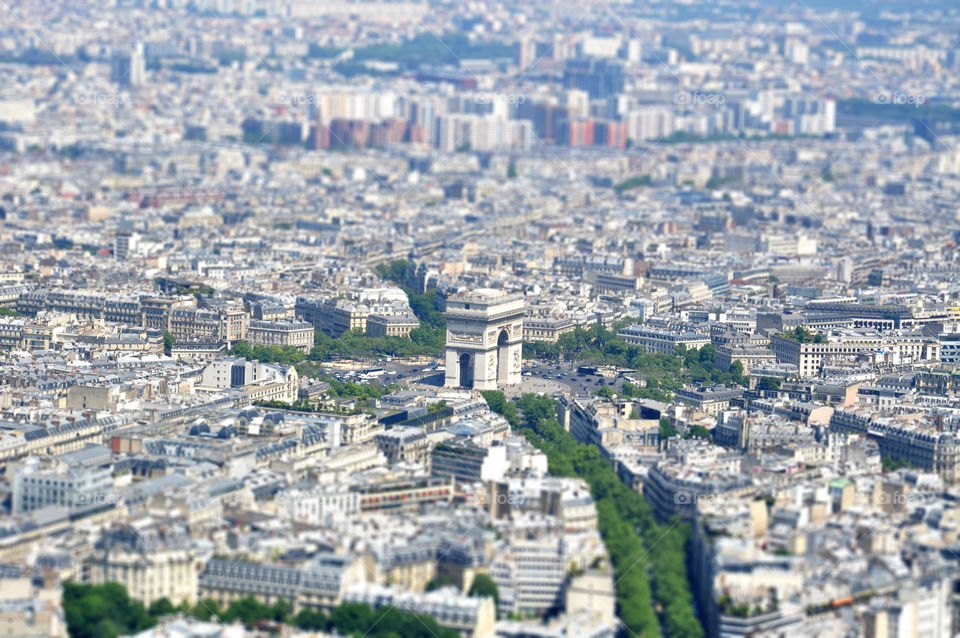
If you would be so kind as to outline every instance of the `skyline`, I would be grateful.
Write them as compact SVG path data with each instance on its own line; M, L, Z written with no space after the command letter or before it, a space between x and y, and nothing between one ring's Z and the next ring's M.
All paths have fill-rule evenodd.
M685 1L551 2L404 0L24 0L5 3L0 48L0 634L51 638L325 636L440 638L853 637L951 638L960 634L960 492L960 251L960 8L949 2Z

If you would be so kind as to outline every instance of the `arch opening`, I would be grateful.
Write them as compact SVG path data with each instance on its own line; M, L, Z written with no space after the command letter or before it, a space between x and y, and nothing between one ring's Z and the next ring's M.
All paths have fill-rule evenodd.
M502 329L499 334L497 342L497 380L498 384L506 384L509 379L510 354L509 345L509 334L506 329Z
M474 376L473 371L473 361L471 355L468 353L463 353L458 357L459 375L459 386L465 388L472 388Z

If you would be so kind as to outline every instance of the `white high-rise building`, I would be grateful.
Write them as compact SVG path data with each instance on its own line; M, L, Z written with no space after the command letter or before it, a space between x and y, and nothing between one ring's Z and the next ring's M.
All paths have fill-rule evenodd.
M647 106L628 112L625 118L627 129L627 138L634 140L654 140L672 136L676 129L674 112L670 109L662 106Z
M541 538L514 540L499 548L490 569L490 575L496 583L500 594L500 612L527 615L540 615L561 603L568 568L562 540L559 536L548 535Z
M794 38L788 38L784 45L784 53L786 58L792 63L802 65L807 65L809 60L809 48L807 44L801 40Z
M145 81L145 57L143 44L138 42L131 51L118 51L113 56L111 64L111 81L121 86L127 86L134 87L143 85Z

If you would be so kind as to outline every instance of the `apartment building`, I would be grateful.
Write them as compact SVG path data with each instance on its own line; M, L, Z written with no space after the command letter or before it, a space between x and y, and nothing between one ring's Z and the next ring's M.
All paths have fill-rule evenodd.
M311 323L316 330L320 330L332 336L337 337L350 330L366 331L366 321L370 311L368 307L346 299L330 298L323 300L316 298L298 297L295 307L295 317L300 320Z
M90 582L97 585L115 581L125 586L131 597L147 605L163 597L173 601L186 601L190 604L196 604L198 576L201 565L186 526L175 522L162 524L152 523L148 526L134 525L120 525L105 532L97 542L89 562Z
M208 561L198 578L198 588L216 601L222 609L234 601L251 595L263 604L270 604L282 600L290 602L295 611L306 607L330 611L341 603L346 589L351 585L367 582L367 574L374 571L373 558L320 553L300 567L277 564L265 564L221 558L214 558Z
M745 345L722 345L716 347L715 365L724 371L728 371L733 362L738 361L742 364L745 374L749 375L751 369L760 366L776 363L776 355L771 349Z
M495 549L495 558L490 567L490 576L497 585L500 595L499 612L505 613L540 616L558 607L561 603L568 567L562 537L555 535L547 534L539 538L516 539L502 544Z
M953 364L960 363L960 324L952 324L945 327L938 337L940 348L940 361L944 363Z
M422 506L426 504L451 501L455 494L455 483L453 477L434 477L430 478L376 482L359 488L361 512L378 512L386 514L418 514Z
M618 332L618 336L629 344L642 346L648 353L673 354L677 346L682 345L690 349L696 349L711 342L708 334L700 333L687 328L677 327L660 327L645 325L635 325L624 328Z
M960 443L954 433L940 431L935 423L919 424L875 418L872 414L847 410L836 410L830 419L830 426L833 431L859 434L875 441L878 445L881 456L888 456L896 460L904 460L915 466L938 474L946 481L955 481L960 475Z
M434 619L440 626L453 629L466 638L493 635L496 622L496 610L493 598L470 597L462 593L455 587L446 587L426 593L409 592L379 585L366 584L354 586L348 589L344 597L345 602L366 603L375 609L384 606L390 606L404 612L428 616Z
M821 343L811 342L802 343L791 336L775 335L771 338L771 347L779 363L797 366L799 377L809 377L819 375L825 360L836 358L855 358L859 356L866 356L874 361L896 364L926 360L936 360L940 358L940 340L913 335L898 335L884 336L853 333L834 337Z
M171 311L168 329L175 339L185 341L191 340L212 341L235 341L244 339L246 335L246 315L241 309L231 310L215 310L192 309Z
M539 318L533 317L525 317L523 325L523 341L528 342L538 341L555 343L561 335L575 330L576 325L572 319L563 317L554 318L554 317Z
M141 324L145 327L166 331L170 331L171 314L177 310L186 310L196 308L196 297L183 295L170 297L152 296L141 297L139 301L141 317Z
M28 457L13 470L12 509L14 513L29 512L50 506L57 506L68 509L78 509L115 501L114 482L111 474L109 450L98 445L60 455L51 463L46 465L37 457Z
M313 485L303 484L278 492L274 500L277 506L278 515L284 519L318 526L329 518L340 519L360 512L359 493L341 484L331 485Z
M376 435L373 439L390 464L401 463L429 466L430 454L432 443L427 437L423 429L414 427L403 427L392 429Z
M743 392L742 388L728 388L722 384L697 387L688 386L678 390L675 394L676 400L690 405L707 414L714 416L729 408L732 401L742 396Z
M314 327L309 323L302 321L267 321L251 320L247 326L246 339L252 345L257 345L277 347L293 347L305 354L309 353L314 343Z
M745 476L730 472L724 463L711 463L709 457L695 471L660 463L650 469L643 484L643 495L651 504L659 520L666 520L675 515L691 520L696 518L698 505L703 501L709 501L724 495L739 498L752 495L756 490L754 484Z
M195 296L189 295L172 296L108 297L101 295L78 293L71 291L39 291L23 292L17 300L17 310L23 314L35 315L44 310L71 314L84 321L106 321L160 331L169 331L178 341L213 340L237 341L246 337L246 314L239 308L197 309Z
M205 366L201 375L200 388L207 390L221 390L234 387L246 393L249 402L277 400L291 404L298 399L299 377L294 367L236 359L228 357L211 362Z
M411 312L396 314L371 314L367 316L365 329L367 336L376 338L385 337L399 337L403 338L408 337L411 331L420 326L420 323L416 316Z
M464 483L493 480L502 480L506 467L506 447L502 445L495 445L487 447L478 446L467 443L461 444L444 442L436 445L430 454L430 460L431 472L433 476L453 476L456 481Z
M558 415L562 425L580 442L598 446L601 450L624 443L642 452L657 452L660 444L660 432L659 421L661 414L660 409L648 405L656 402L615 400L611 402L604 401L560 398Z

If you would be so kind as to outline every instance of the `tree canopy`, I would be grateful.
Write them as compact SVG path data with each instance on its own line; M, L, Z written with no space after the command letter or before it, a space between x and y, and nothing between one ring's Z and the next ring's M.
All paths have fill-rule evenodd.
M642 387L626 381L620 391L613 388L602 388L596 393L608 397L615 393L622 397L651 399L664 402L673 401L673 393L686 383L701 384L733 383L745 385L748 379L743 375L743 365L736 361L727 372L716 366L716 348L711 344L707 344L698 349L680 346L672 354L648 353L642 346L629 344L610 330L598 325L587 328L578 328L559 337L557 342L524 342L523 347L524 357L559 360L564 359L606 365L635 370L645 383Z
M460 635L453 629L442 627L431 617L402 612L390 606L374 609L363 603L343 603L328 615L319 610L303 609L294 615L290 603L282 599L267 606L251 596L236 600L222 611L213 599L205 599L190 607L184 603L177 607L165 598L154 601L147 611L141 602L131 599L123 585L116 583L93 585L66 582L63 586L63 605L70 638L111 638L140 632L155 626L160 616L179 613L204 621L218 620L229 624L237 620L251 628L262 622L280 623L312 631L335 632L342 635L394 638L400 636L415 638L456 638Z
M497 586L493 580L489 575L482 573L478 573L475 577L467 594L472 597L493 597L496 609L499 605L500 598Z
M102 585L83 585L65 581L63 585L63 595L62 602L66 620L71 638L115 638L121 635L140 632L150 628L156 624L156 618L148 614L142 603L130 598L124 586L117 583L109 583Z
M304 353L292 346L265 346L261 345L253 346L244 341L240 341L227 353L236 357L259 361L265 363L275 363L283 365L294 365L306 359Z
M812 343L821 344L827 341L826 336L821 333L815 333L803 326L798 326L792 331L779 334L781 336L796 341L802 344L807 343Z
M523 434L547 455L550 474L558 476L578 476L587 481L597 505L599 528L615 569L618 614L629 635L650 637L663 635L690 638L703 638L704 632L693 610L693 600L686 567L686 549L690 534L689 526L676 520L665 526L658 524L649 505L642 495L626 486L619 478L597 447L580 443L556 421L556 403L548 397L526 394L517 403L522 413ZM489 407L511 421L505 406L510 405L500 392L483 393Z

